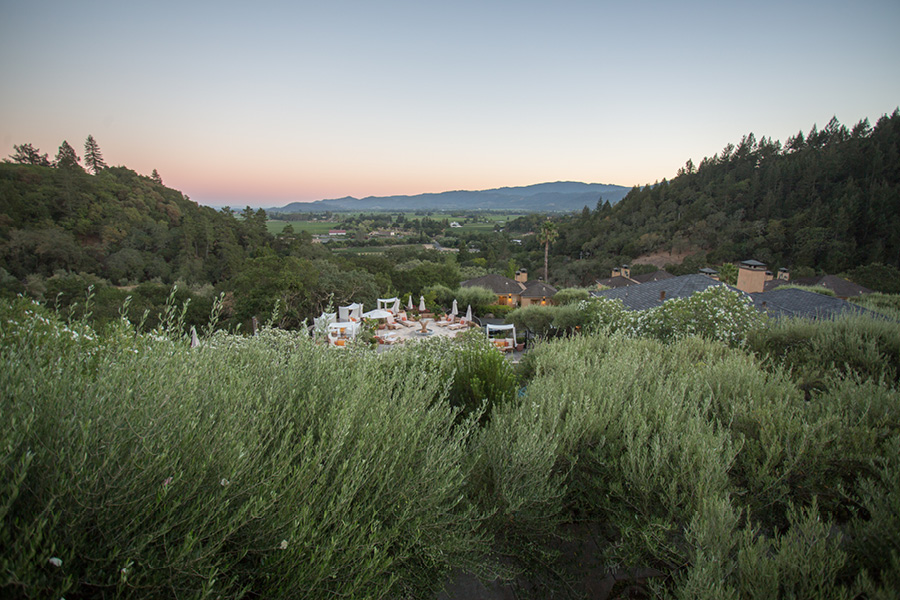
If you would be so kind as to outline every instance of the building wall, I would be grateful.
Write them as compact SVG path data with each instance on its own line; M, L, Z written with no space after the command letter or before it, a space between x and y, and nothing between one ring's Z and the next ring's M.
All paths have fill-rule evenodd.
M763 292L765 282L772 279L772 275L763 268L759 269L753 269L742 266L739 269L738 277L736 286L738 289L747 293L754 293Z
M516 294L508 295L510 294L505 294L501 295L498 295L497 304L505 306L519 306L522 300L520 296Z
M553 303L551 298L530 298L526 297L521 300L522 306L539 305L543 304L548 305L554 304Z

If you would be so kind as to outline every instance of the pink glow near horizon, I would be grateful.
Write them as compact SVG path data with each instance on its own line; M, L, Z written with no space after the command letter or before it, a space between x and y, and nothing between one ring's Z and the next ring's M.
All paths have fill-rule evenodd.
M115 3L102 6L13 4L0 23L0 65L5 81L0 93L0 157L12 153L14 144L31 143L53 157L64 138L81 154L85 137L93 134L110 165L124 165L146 175L157 168L165 183L201 203L264 206L328 198L400 195L569 181L635 186L673 177L687 159L698 162L750 132L781 140L835 117L848 126L892 112L900 100L900 78L890 76L900 49L900 4L883 0L865 0L853 4L812 2L782 3L766 0L749 5L652 2L653 6L567 0L559 4L462 2L409 6L397 2L291 5L262 1L251 6L161 1L152 8ZM104 56L101 69L86 56Z

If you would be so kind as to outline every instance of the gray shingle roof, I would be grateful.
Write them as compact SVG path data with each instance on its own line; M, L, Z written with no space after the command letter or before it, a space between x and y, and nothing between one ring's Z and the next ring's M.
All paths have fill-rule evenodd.
M713 286L725 286L735 291L739 290L720 281L714 280L705 275L697 274L690 274L631 286L593 292L592 296L616 299L621 299L626 308L633 310L643 310L655 307L660 305L660 293L665 291L665 300L687 297Z
M558 290L552 286L543 282L537 281L533 281L525 284L527 288L521 292L521 297L535 298L548 297L548 298L554 296Z
M636 275L632 275L630 278L639 283L645 283L655 281L659 281L676 277L664 270L658 270L651 273Z
M634 280L620 276L619 276L596 280L596 283L607 288L618 288L637 284Z
M498 295L507 294L512 294L519 295L525 289L524 285L514 280L495 274L489 274L484 276L462 282L461 287L473 287L475 286L488 288Z
M880 315L842 299L803 290L793 289L776 289L769 291L750 294L757 309L773 317L792 317L814 319L829 319L844 314L854 314L876 316Z
M834 292L837 297L842 298L858 297L873 292L869 289L834 275L825 275L821 276L798 278L787 281L776 279L765 283L765 291L769 291L778 287L785 285L797 285L813 287L818 286L826 288Z

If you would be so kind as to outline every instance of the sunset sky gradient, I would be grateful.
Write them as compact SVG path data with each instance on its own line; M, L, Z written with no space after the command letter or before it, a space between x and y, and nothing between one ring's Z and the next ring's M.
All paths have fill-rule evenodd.
M900 3L895 0L847 2L529 2L363 2L338 0L330 2L5 2L0 13L0 157L12 154L14 144L31 143L53 157L64 138L82 155L85 137L94 135L109 165L124 165L146 175L156 167L166 184L205 204L270 207L294 201L492 188L565 180L633 186L672 177L689 157L696 163L750 132L781 140L836 117L849 127L866 116L873 123L900 105Z

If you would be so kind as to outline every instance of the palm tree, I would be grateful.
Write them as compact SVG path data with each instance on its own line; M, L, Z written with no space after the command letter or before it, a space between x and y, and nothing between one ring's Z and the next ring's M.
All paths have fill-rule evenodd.
M545 248L544 267L544 281L549 284L548 269L549 246L558 236L558 232L555 223L547 219L542 225L538 235L538 239L540 243L544 244Z

